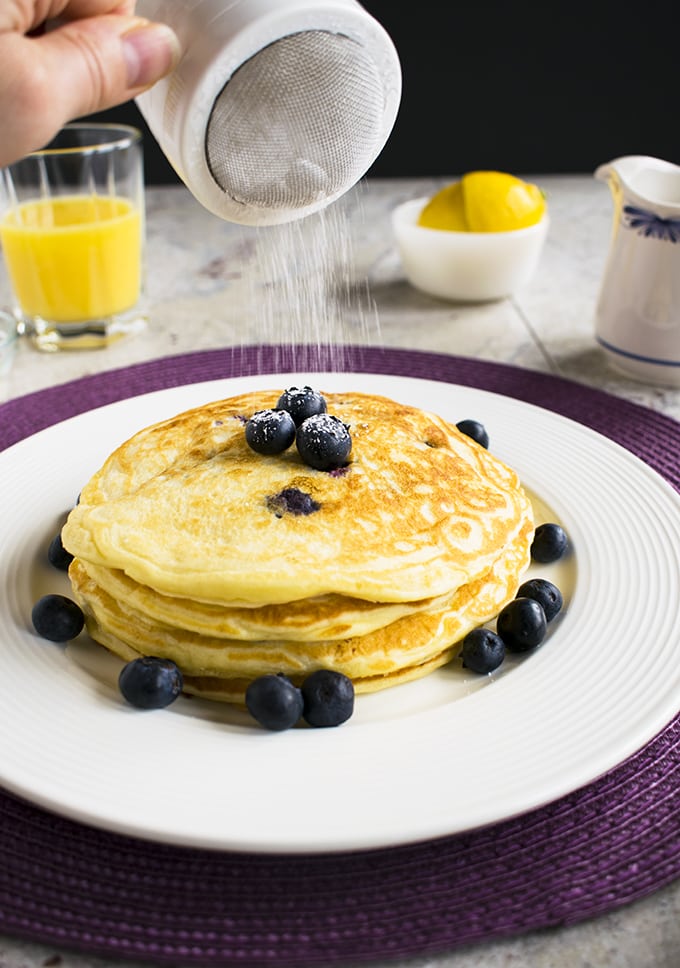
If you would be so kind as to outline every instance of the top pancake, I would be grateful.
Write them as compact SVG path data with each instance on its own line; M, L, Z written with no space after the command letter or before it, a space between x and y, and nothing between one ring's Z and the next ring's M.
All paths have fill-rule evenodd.
M274 407L281 391L260 391L209 403L142 430L118 448L85 487L61 534L66 549L83 560L118 570L161 593L232 606L259 606L336 593L378 602L407 602L449 593L487 571L503 548L514 541L532 512L515 472L437 415L375 395L324 393L329 411L350 426L352 450L347 467L331 472L314 470L303 463L294 445L282 455L264 456L251 451L245 440L244 421L257 410ZM307 515L287 510L279 495L288 488L309 496L318 508Z

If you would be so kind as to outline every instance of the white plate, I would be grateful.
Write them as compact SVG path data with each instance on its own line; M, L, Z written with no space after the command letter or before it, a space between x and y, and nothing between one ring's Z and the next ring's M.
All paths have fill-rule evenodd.
M56 812L111 830L177 844L256 851L307 852L388 846L467 830L534 808L586 784L646 744L677 712L680 681L680 610L680 496L644 463L607 439L551 412L491 393L437 382L378 375L329 374L310 376L277 375L210 382L153 393L91 411L36 434L0 454L0 490L4 512L0 526L0 784ZM562 583L568 604L543 645L532 654L506 660L496 676L472 677L457 662L421 681L357 699L355 715L341 728L268 733L225 706L182 698L165 710L142 713L123 704L115 684L120 663L90 642L64 647L39 639L30 627L31 606L42 593L67 590L65 576L44 564L45 549L86 480L116 445L142 426L208 400L266 386L281 388L304 381L329 390L365 389L436 411L454 421L475 417L488 427L492 451L517 469L539 503L539 514L564 523L575 549L569 563L541 568L541 573Z

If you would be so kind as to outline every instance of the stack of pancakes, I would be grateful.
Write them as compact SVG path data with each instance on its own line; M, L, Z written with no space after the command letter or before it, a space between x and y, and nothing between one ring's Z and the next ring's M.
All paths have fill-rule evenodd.
M242 702L247 684L264 673L285 673L297 684L317 668L335 669L351 677L357 692L369 692L420 677L450 660L464 634L494 617L514 595L529 561L534 526L531 505L515 472L439 416L377 395L324 393L329 411L350 427L352 450L347 466L328 472L306 467L294 446L276 456L257 455L245 442L244 423L257 410L276 407L279 391L249 393L204 405L142 430L117 449L86 485L61 534L65 546L75 557L69 573L74 595L85 613L88 632L95 640L128 662L142 654L173 659L183 672L186 691L213 699Z

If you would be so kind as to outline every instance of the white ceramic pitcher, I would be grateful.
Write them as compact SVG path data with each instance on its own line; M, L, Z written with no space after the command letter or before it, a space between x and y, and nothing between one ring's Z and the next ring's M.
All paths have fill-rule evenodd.
M678 387L680 383L680 166L648 156L631 155L618 158L597 168L594 176L610 185L614 204L613 232L596 310L596 338L611 361L619 370L648 383Z

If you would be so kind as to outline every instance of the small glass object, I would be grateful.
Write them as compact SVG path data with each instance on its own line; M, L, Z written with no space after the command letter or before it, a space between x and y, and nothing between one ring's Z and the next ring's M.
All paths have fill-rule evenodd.
M28 334L39 349L49 351L104 347L121 338L144 328L148 319L143 298L145 225L142 134L135 127L106 124L74 123L65 126L47 146L2 169L0 173L0 240L10 283L19 331Z

